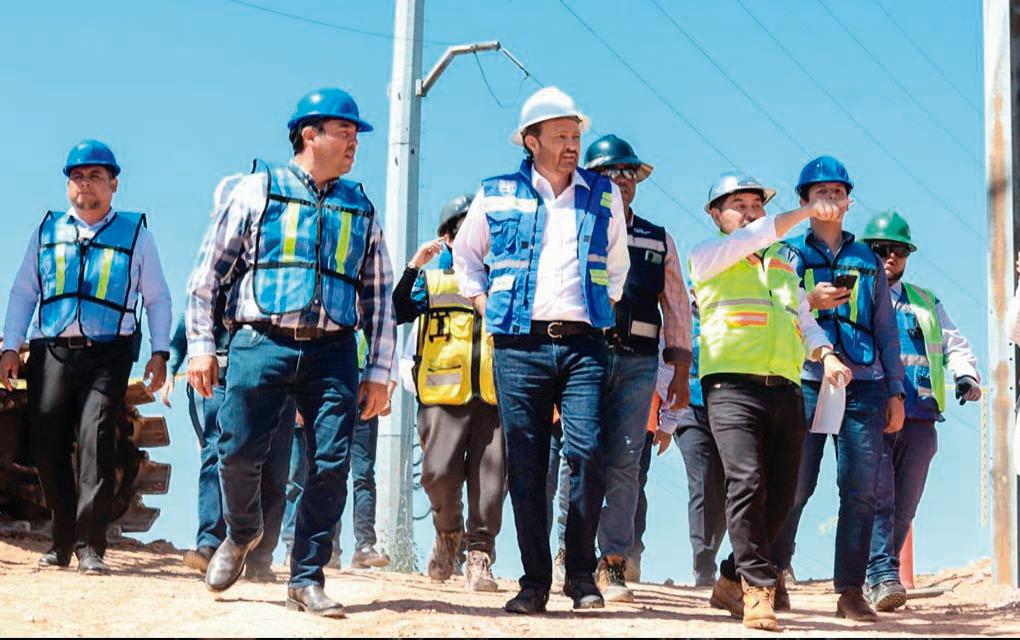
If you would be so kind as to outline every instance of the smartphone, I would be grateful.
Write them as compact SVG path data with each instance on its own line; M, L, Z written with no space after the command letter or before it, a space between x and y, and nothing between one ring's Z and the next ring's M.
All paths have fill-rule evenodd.
M837 274L832 283L835 287L848 289L852 290L856 283L858 275L854 274Z

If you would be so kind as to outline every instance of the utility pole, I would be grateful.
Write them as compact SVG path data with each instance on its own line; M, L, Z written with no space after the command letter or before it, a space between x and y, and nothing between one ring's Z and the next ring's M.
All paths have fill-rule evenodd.
M501 49L500 43L495 41L449 47L425 79L421 79L424 9L424 0L396 0L392 75L389 87L390 111L384 234L397 278L417 246L419 205L418 201L421 101L456 56ZM416 557L413 538L412 485L412 446L414 398L399 386L393 393L390 416L379 418L377 453L378 482L376 516L380 545L391 557L393 570L407 572L415 571ZM406 327L398 330L397 357L402 350L407 331ZM504 48L503 54L524 72L524 67Z
M989 351L990 392L989 413L991 430L992 540L993 579L995 583L1017 585L1020 562L1017 544L1018 517L1020 513L1017 502L1020 484L1012 458L1020 454L1009 450L1017 388L1016 348L1011 344L1007 329L1007 308L1016 283L1014 261L1017 255L1020 236L1020 187L1014 173L1020 166L1020 100L1017 93L1020 88L1020 0L984 0L985 107L987 205L989 249Z

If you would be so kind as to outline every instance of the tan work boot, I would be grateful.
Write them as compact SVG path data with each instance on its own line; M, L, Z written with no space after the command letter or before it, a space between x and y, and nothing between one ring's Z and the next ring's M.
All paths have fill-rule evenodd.
M634 602L634 595L627 585L624 577L625 571L625 561L622 557L612 556L606 556L601 559L596 570L596 584L603 595L604 600L608 602Z
M488 553L478 550L470 550L468 555L465 567L465 573L468 590L482 592L495 592L499 591L499 586L493 576L491 569L491 559Z
M778 573L774 601L774 611L787 611L791 610L791 605L789 593L786 587L786 579L785 572L779 571Z
M775 616L774 609L775 588L750 585L742 578L743 594L743 626L750 629L769 631L780 631L781 629Z
M428 562L428 576L437 581L444 581L450 578L453 573L455 558L461 542L462 531L458 530L450 532L436 532L436 538Z
M709 600L710 605L714 608L726 610L735 618L742 618L744 605L743 602L743 590L740 583L720 575L716 582Z

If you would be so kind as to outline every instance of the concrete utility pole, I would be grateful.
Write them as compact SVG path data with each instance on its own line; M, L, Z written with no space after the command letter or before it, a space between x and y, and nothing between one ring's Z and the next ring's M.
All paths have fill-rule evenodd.
M384 234L394 266L395 277L399 277L417 245L419 205L418 201L421 101L456 56L502 48L496 41L450 47L425 79L421 79L424 8L424 0L396 0L392 75L389 87L390 109L386 202L384 216ZM376 522L380 545L392 558L392 570L408 572L415 570L416 556L413 537L412 488L412 444L414 399L399 386L393 396L390 416L380 418L377 450L378 488L377 493ZM403 327L398 333L398 355L402 350L407 330ZM523 66L504 49L503 54L522 70Z
M993 563L993 578L996 583L1017 585L1019 562L1017 543L1018 508L1017 499L1020 482L1010 456L1009 446L1017 388L1016 350L1007 333L1007 308L1016 283L1014 261L1020 248L1017 243L1020 238L1020 181L1016 180L1015 170L1020 166L1020 66L1020 0L984 0L985 102L986 130L986 164L989 252L989 363L991 399L989 403L992 449L991 480L992 487Z

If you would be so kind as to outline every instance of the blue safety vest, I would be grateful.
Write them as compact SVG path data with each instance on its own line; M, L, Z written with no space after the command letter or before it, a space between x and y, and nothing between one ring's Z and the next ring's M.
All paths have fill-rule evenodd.
M690 368L690 379L689 383L690 393L690 405L698 407L704 407L703 393L698 371L700 324L700 313L696 304L692 304L692 341L693 361Z
M904 385L906 395L905 404L905 414L907 418L925 421L942 421L938 397L944 397L944 389L934 389L934 378L940 385L944 385L944 375L933 375L932 366L933 358L940 369L944 366L943 346L941 336L941 326L934 310L939 301L930 291L914 286L915 295L922 296L927 304L918 308L910 298L908 290L912 285L903 282L903 290L894 304L899 335L900 355L905 370ZM930 314L932 323L938 336L931 336L931 342L927 341L918 313Z
M356 289L366 251L374 210L360 183L340 179L325 197L317 198L288 165L272 165L256 160L253 171L264 171L268 177L268 195L264 211L255 224L255 262L253 272L254 299L261 313L276 315L302 311L321 305L330 319L339 325L353 327L358 324Z
M873 320L875 306L874 295L878 274L883 268L869 247L862 243L855 242L852 234L844 233L844 242L833 262L818 246L812 232L784 243L797 255L793 261L805 289L808 293L820 282L832 283L838 274L852 274L858 276L848 302L833 309L812 311L815 317L836 349L857 365L868 366L874 363L876 355Z
M530 330L540 253L548 209L531 183L532 161L525 160L517 173L483 179L484 209L490 231L490 249L486 261L490 266L486 312L486 327L494 334L528 334ZM589 323L594 327L604 329L614 325L615 319L607 288L609 283L607 268L608 236L612 200L611 183L608 179L578 167L577 172L588 186L580 182L575 185L575 205L578 239L578 260L584 300L587 308Z
M80 238L79 229L70 213L49 211L40 225L38 239L38 270L40 291L39 322L40 333L47 337L57 337L76 320L80 323L82 334L97 342L110 341L118 337L124 315L135 312L128 304L131 291L131 261L140 230L145 223L144 213L113 212L91 239Z

